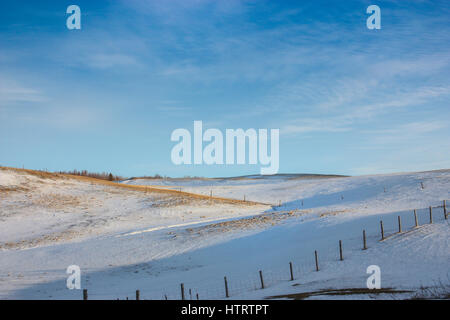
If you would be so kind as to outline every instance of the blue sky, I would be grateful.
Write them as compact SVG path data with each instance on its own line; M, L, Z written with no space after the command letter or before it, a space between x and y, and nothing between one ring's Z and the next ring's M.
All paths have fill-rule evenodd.
M202 120L205 128L280 128L280 172L347 174L351 175L450 168L450 3L446 1L223 1L196 0L149 1L1 1L0 9L0 165L53 170L87 169L94 171L108 171L127 176L158 174L173 176L228 176L258 173L260 165L210 166L206 165L176 166L171 162L170 152L175 143L170 141L171 132L177 128L193 129L193 120ZM80 5L82 16L82 30L68 30L66 8L72 4ZM381 8L381 30L368 30L366 8L374 3Z

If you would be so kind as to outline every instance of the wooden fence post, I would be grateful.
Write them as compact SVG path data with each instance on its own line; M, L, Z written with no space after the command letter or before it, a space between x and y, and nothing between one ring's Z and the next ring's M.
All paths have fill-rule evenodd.
M83 300L88 300L88 290L87 289L83 289Z
M443 206L444 214L444 218L447 220L448 219L446 207L446 200L443 200Z
M430 205L429 209L430 223L431 225L433 223L432 214L432 208Z
M414 209L415 224L415 227L418 227L418 220L417 216L416 209Z
M259 272L261 284L261 289L264 289L265 288L264 283L262 272L261 269Z
M185 298L184 285L185 284L181 283L181 299L184 300L185 300Z
M340 260L343 261L343 255L342 246L342 242L343 241L339 240L339 246Z
M290 278L292 282L294 280L293 269L293 267L292 262L289 262L290 270L290 276L292 278Z
M367 249L366 242L366 233L364 229L363 232L363 250L366 250Z
M140 291L138 290L136 290L136 300L140 300Z
M229 293L227 279L225 275L224 280L225 288L226 298L229 298Z
M402 231L401 222L401 218L402 217L398 216L398 233L401 233Z
M382 240L386 239L384 237L384 232L383 223L384 222L380 221L381 231L381 236L382 236L381 240Z
M319 271L318 259L318 255L316 250L315 253L315 257L316 271Z

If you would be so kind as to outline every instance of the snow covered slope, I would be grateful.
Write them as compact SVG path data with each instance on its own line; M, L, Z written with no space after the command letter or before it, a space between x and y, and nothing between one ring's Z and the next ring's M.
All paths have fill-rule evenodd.
M25 248L49 244L54 244L73 240L77 241L95 236L123 232L133 231L140 228L161 227L177 224L186 224L255 214L269 207L241 204L229 204L207 199L197 199L181 194L173 194L121 188L112 183L106 185L95 179L82 179L75 177L33 171L15 170L3 168L0 172L0 181L1 201L0 214L2 230L0 234L0 248Z
M200 299L224 298L223 277L227 275L231 298L393 298L406 298L421 293L421 286L441 288L438 282L449 283L450 241L448 220L444 219L442 200L450 199L450 170L428 172L337 178L301 178L285 177L227 179L129 180L123 183L145 185L165 185L169 188L208 195L212 192L217 196L271 203L274 207L262 205L229 204L196 199L180 198L173 194L149 193L90 183L67 178L41 177L18 171L0 169L1 204L0 209L0 298L81 299L80 291L66 289L66 268L73 264L79 265L82 272L82 286L88 289L90 298L132 298L137 288L146 299L180 299L180 283L184 283L187 297L199 295ZM384 291L365 293L367 275L366 267L377 264L381 269L381 284ZM339 261L338 240L343 242L344 261ZM362 229L367 233L367 250L362 250ZM263 271L266 289L260 290L259 270ZM380 242L380 219L384 224L386 239ZM314 250L318 252L320 272L315 271ZM290 281L289 262L293 263L295 281ZM415 228L413 209L417 209L419 227ZM429 224L429 206L433 206L433 223ZM398 233L398 215L402 220L402 232Z

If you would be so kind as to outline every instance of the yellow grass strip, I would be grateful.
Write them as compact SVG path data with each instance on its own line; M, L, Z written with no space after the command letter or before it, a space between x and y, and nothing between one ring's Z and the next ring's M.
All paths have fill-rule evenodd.
M0 169L16 171L17 172L25 173L43 178L55 179L60 178L66 178L78 180L102 185L106 185L114 187L145 192L151 192L169 194L196 199L207 200L212 200L225 203L248 205L269 205L269 204L251 201L246 201L234 199L199 194L160 187L140 185L131 185L114 182L90 177L66 174L53 173L44 171L6 167L0 166Z

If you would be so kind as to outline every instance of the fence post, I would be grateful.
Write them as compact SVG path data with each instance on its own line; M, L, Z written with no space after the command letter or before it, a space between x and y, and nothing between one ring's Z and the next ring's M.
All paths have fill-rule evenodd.
M430 224L434 223L433 222L432 215L432 208L430 205L429 210L430 220Z
M318 259L318 255L316 250L315 253L315 257L316 271L319 271Z
M136 290L136 300L140 300L140 291L138 290Z
M225 288L226 298L229 298L229 293L227 279L225 275L224 280Z
M246 201L245 194L243 199L244 203Z
M343 257L342 246L342 242L343 241L339 240L339 246L340 260L343 261Z
M447 217L446 204L446 200L443 200L443 207L444 213L444 217L447 221L448 215Z
M184 285L185 284L181 283L181 296L182 300L185 300L185 298Z
M415 224L415 227L418 227L418 220L417 216L416 209L414 209Z
M401 233L402 231L401 222L401 218L402 217L398 216L398 233Z
M366 250L367 249L366 242L366 233L364 229L363 232L363 250Z
M381 236L382 236L381 240L382 240L386 239L384 237L384 232L383 223L384 222L380 221L381 231Z
M83 300L88 300L88 290L87 289L83 289Z
M192 291L190 288L189 291L190 300L192 300Z
M295 280L294 279L293 271L293 267L292 262L289 262L290 270L291 281Z
M264 289L265 288L264 283L262 272L260 269L259 273L261 282L261 289Z
M199 295L200 294L196 293L196 299L199 300Z

